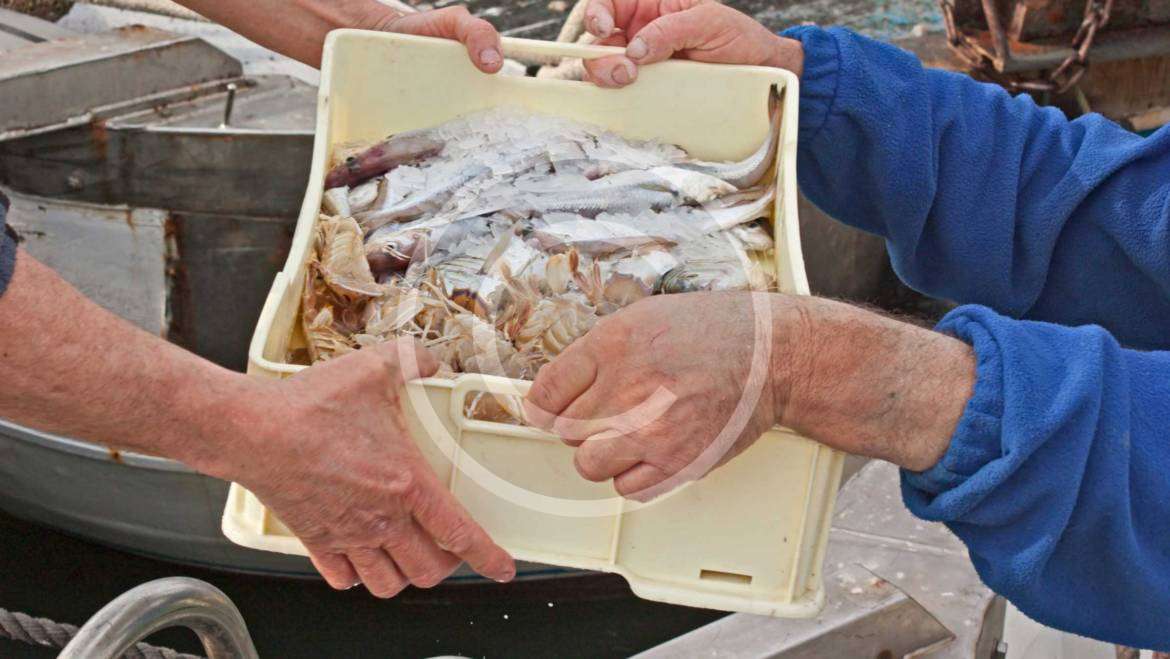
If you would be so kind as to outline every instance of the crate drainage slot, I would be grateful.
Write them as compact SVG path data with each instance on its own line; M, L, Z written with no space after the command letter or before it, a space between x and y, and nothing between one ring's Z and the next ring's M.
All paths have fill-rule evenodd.
M708 570L704 569L700 571L700 579L738 585L746 586L751 584L753 577L749 575L713 570Z

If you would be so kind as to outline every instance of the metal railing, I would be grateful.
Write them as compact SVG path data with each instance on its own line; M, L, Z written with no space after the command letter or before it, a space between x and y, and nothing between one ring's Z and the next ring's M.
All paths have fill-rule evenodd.
M206 582L184 577L171 577L148 582L123 594L98 611L78 632L59 655L59 659L116 659L121 657L139 641L160 630L176 626L184 626L192 630L199 638L209 659L259 659L242 616L232 602L223 592Z

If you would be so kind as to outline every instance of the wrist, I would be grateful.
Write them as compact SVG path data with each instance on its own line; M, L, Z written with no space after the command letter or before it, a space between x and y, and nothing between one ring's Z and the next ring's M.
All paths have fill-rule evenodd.
M764 65L778 68L782 68L790 71L800 78L803 72L804 54L803 44L798 40L772 34L771 39L770 56Z
M799 400L807 386L806 381L814 369L813 362L816 328L812 326L812 307L816 298L775 294L771 306L773 328L771 334L772 338L770 386L775 414L774 424L794 429L800 422Z
M402 11L390 7L376 0L351 0L353 5L351 12L351 23L345 27L379 31L391 31L394 23L407 14Z
M342 0L337 2L323 3L318 0L295 0L298 5L315 15L327 25L329 30L349 28L376 30L381 30L402 16L403 12L399 11L376 0Z
M789 349L785 363L777 364L777 377L788 382L780 423L801 434L844 451L889 461L917 472L933 466L945 452L974 388L975 362L972 348L957 339L844 304L815 298L802 298L798 304L801 321L791 332L796 345Z
M237 481L254 470L256 460L265 454L265 430L272 421L264 415L280 413L273 409L271 391L276 383L252 378L235 372L223 370L191 386L184 387L174 402L175 408L183 410L187 428L181 431L182 441L172 452L172 457L200 472L220 479Z

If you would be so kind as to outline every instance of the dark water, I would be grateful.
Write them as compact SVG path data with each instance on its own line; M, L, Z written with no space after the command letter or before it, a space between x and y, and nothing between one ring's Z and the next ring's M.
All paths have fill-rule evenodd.
M135 557L26 524L0 513L0 607L79 625L112 599L140 583L167 576L190 576L213 583L231 597L246 620L260 655L267 658L432 657L442 655L481 657L626 657L721 617L721 613L646 602L633 597L620 577L592 575L554 582L449 586L429 591L408 591L395 600L381 601L356 590L338 593L319 583L222 574ZM0 639L0 658L55 658L54 652ZM184 630L163 633L150 641L188 652L202 653L192 634Z

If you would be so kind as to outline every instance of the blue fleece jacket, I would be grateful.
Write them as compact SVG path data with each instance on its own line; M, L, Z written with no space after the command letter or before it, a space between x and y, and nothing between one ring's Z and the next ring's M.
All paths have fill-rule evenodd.
M1031 617L1052 626L1130 646L1170 650L1170 351L1170 301L1170 128L1142 138L1095 114L1069 122L1060 112L958 74L924 69L913 55L844 30L801 27L786 32L804 43L798 172L803 193L833 217L886 238L896 273L918 291L968 304L950 313L938 327L972 344L977 356L977 384L946 456L928 473L903 473L904 503L921 518L943 521L966 543L981 578Z

